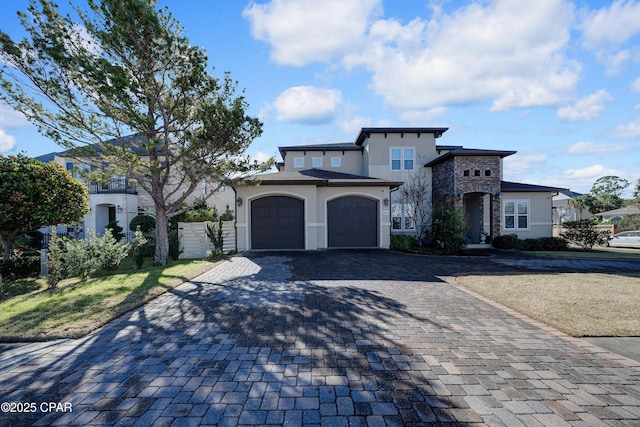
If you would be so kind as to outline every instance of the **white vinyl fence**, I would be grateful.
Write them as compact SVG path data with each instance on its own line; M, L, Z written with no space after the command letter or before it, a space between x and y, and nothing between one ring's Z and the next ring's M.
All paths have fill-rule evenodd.
M205 258L208 250L213 250L213 246L208 237L206 231L206 225L211 224L219 225L217 222L204 222L188 223L178 222L180 248L181 252L178 259ZM222 225L223 235L223 252L226 254L236 249L235 242L235 232L234 221L223 221Z

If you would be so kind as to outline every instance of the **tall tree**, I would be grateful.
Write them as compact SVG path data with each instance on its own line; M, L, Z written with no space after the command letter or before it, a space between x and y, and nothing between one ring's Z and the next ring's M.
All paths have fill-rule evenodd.
M88 203L87 188L71 176L69 172L59 165L52 163L43 163L23 155L13 156L0 156L0 242L2 246L2 258L7 261L10 257L12 245L16 239L25 233L36 230L43 226L62 224L72 224L81 220L89 211Z
M587 195L581 195L572 198L568 200L568 207L573 209L576 214L576 218L573 220L583 220L582 216L584 209L590 207L593 202L591 196Z
M591 206L592 213L597 213L619 208L624 205L624 201L621 196L623 192L630 184L628 181L617 176L604 176L595 181L589 193L593 198L593 202Z
M0 31L0 54L3 64L0 70L1 98L26 116L43 133L65 148L74 148L76 155L97 154L96 166L108 166L101 172L128 176L149 194L154 203L157 235L155 262L160 265L166 264L168 252L168 219L182 212L183 201L205 180L222 183L228 178L270 167L272 161L263 163L252 162L244 153L250 143L262 133L262 125L258 119L247 115L248 103L228 73L218 79L209 73L207 56L205 50L191 45L179 24L166 9L156 9L157 0L88 0L88 10L75 9L78 19L60 13L55 4L48 0L31 0L27 12L17 13L29 36L18 43ZM131 141L130 135L137 136L135 145L113 141Z
M633 196L634 197L633 201L635 206L639 208L640 208L640 180L639 178L637 182L635 185Z

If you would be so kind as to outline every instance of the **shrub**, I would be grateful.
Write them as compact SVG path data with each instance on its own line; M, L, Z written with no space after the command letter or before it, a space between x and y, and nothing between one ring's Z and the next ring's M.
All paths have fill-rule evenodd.
M621 218L616 224L616 229L623 230L640 230L640 214L629 214L631 215L626 215Z
M498 249L512 250L517 248L519 243L519 239L517 235L513 234L508 235L503 235L493 238L492 243L493 246Z
M134 237L130 244L130 253L133 259L134 263L134 267L137 269L141 269L144 263L144 258L149 254L149 249L147 244L148 240L143 234L139 226L135 232ZM172 230L169 232L176 231L177 233L177 230Z
M169 229L169 254L172 259L177 261L182 250L180 247L179 235L179 231L176 229Z
M403 251L407 251L417 244L417 240L411 236L400 234L392 234L390 242L390 249L394 250Z
M0 275L7 280L13 280L30 277L35 277L39 275L40 271L40 253L26 252L14 249L9 260L5 261L0 258Z
M99 237L92 232L90 232L90 236L87 243L88 245L88 251L91 256L95 257L98 261L99 268L110 271L116 270L119 266L122 260L126 258L130 250L130 244L125 242L120 243L112 234L111 230L107 229L103 237Z
M189 211L185 213L184 222L214 222L218 221L217 214L214 209L198 209Z
M124 238L124 234L122 233L123 229L124 228L118 225L118 221L111 221L106 225L106 230L111 230L112 235L118 242Z
M225 221L232 221L234 218L233 212L230 209L228 205L225 211L221 216L222 220Z
M132 219L129 225L129 230L135 232L139 228L142 233L148 233L154 231L156 225L155 218L149 215L138 215Z
M538 239L542 242L543 250L550 251L565 251L568 247L568 242L564 238L558 237L543 237Z
M431 230L427 234L432 243L443 249L448 253L453 253L461 251L467 243L464 213L458 208L454 207L439 214L433 221Z
M595 229L595 225L593 221L589 219L584 220L563 222L563 226L566 230L560 236L586 250L591 250L594 245L604 245L608 241L610 233L609 231L599 231Z

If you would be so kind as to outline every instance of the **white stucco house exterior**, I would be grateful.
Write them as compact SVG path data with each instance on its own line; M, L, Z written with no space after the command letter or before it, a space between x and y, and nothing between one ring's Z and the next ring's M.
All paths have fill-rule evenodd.
M155 217L155 210L153 202L150 196L134 182L122 176L112 176L108 183L101 184L89 182L83 177L81 171L95 169L95 159L91 156L74 154L72 150L50 153L35 158L40 161L57 163L69 171L73 177L86 184L88 189L90 211L83 220L68 230L66 226L58 226L56 230L60 233L74 232L77 237L81 238L87 235L88 231L92 230L99 235L103 234L108 223L115 220L126 232L129 228L129 224L134 217L140 214L148 214ZM213 195L209 194L216 183L202 181L199 191L192 193L184 202L191 206L196 199L211 195L207 202L210 207L215 206L221 214L228 207L233 209L234 203L234 190L229 187L223 187ZM135 137L130 137L124 142L131 145L135 151ZM138 153L144 157L144 153Z
M466 149L460 146L439 145L436 141L449 129L432 127L412 128L362 128L353 142L278 147L282 158L277 172L257 176L258 184L234 184L236 195L236 244L238 251L257 249L312 249L361 247L388 248L392 233L416 234L415 214L397 190L416 173L426 174L429 186L427 201L433 213L457 203L466 213L471 242L479 242L483 236L493 237L506 234L517 234L520 238L552 236L552 196L565 189L503 181L502 159L516 151Z

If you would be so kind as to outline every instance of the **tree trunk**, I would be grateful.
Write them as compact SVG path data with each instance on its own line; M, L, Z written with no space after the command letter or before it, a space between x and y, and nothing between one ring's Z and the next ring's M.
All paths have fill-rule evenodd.
M158 206L156 203L156 244L154 261L155 265L166 265L169 251L168 217L164 206Z
M2 259L5 261L9 261L11 257L11 243L5 239L4 238L0 238L0 243L2 246Z

